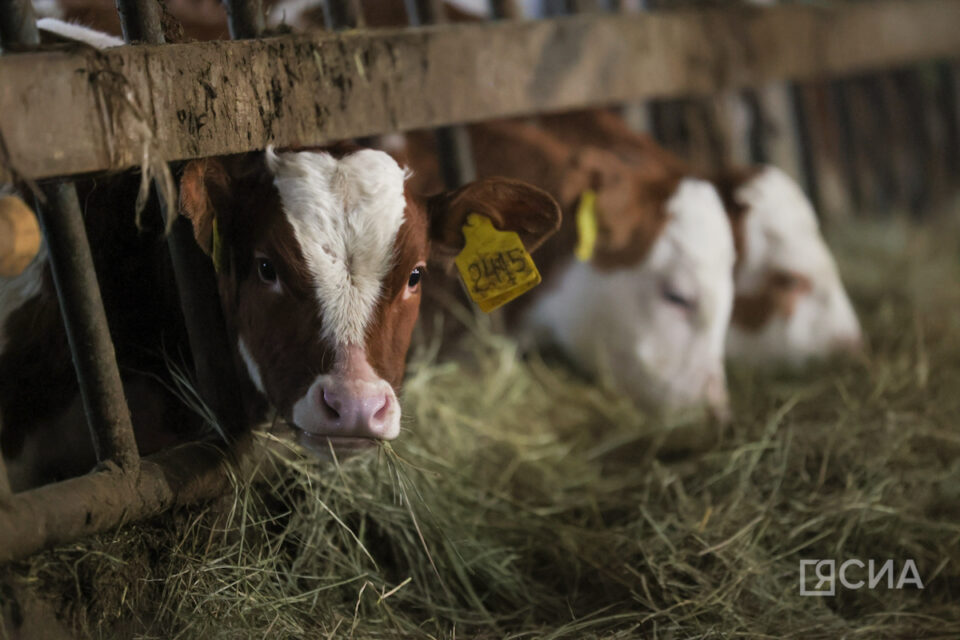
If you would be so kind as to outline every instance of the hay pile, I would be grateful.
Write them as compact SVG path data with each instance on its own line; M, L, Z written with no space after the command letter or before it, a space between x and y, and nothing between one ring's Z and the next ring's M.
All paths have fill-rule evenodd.
M847 280L871 342L871 355L858 361L831 363L795 375L731 371L731 387L737 419L710 449L686 455L657 456L656 443L665 428L711 429L696 422L657 424L634 412L626 401L535 359L520 361L510 342L488 336L475 338L476 364L431 364L423 353L410 371L403 399L407 416L401 441L377 454L332 465L294 460L275 486L245 490L203 511L181 512L48 553L14 567L19 579L35 586L83 636L167 638L328 637L519 638L655 637L915 638L960 636L960 249L955 229L937 234L890 224L874 228L861 225L836 239ZM872 559L915 560L925 589L840 591L835 598L799 597L799 565L801 558Z

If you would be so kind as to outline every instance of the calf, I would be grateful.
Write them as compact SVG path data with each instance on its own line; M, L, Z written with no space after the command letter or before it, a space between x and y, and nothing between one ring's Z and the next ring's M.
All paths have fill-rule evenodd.
M642 168L628 166L611 153L592 147L573 148L531 125L518 122L502 122L470 126L479 176L504 175L528 181L545 189L557 198L565 212L561 229L537 256L544 284L507 309L507 315L521 335L559 346L576 364L595 375L610 374L613 384L646 408L671 409L707 404L718 416L728 412L723 359L723 343L732 303L733 243L720 198L710 184L685 175L669 164L653 162ZM408 150L421 189L439 188L439 178L429 136L409 135ZM591 255L584 262L573 258L578 241L577 210L589 189L596 194L595 215L598 235Z
M820 233L813 207L798 185L782 171L771 165L744 170L724 170L712 178L722 197L733 232L737 251L735 271L735 301L725 349L732 359L761 364L784 363L798 365L812 358L858 349L861 342L860 327L831 253ZM620 117L606 111L597 110L542 117L539 122L549 131L570 144L596 144L614 152L622 159L638 167L666 163L683 170L681 162L647 136L632 131Z
M409 190L408 173L388 155L376 150L342 146L315 150L257 153L192 161L184 167L180 184L181 212L192 221L197 242L215 261L222 305L238 369L245 373L236 394L252 418L262 417L269 405L295 429L299 443L321 452L395 438L399 434L401 412L396 393L403 379L405 357L418 312L425 265L429 256L443 264L463 247L461 230L469 213L485 214L500 229L515 230L531 252L558 227L560 212L553 198L538 189L510 179L487 179L424 200ZM139 234L133 225L132 209L137 187L136 176L80 183L80 194L103 297L141 448L148 451L170 440L156 437L161 428L187 420L185 408L153 381L167 376L160 350L176 354L186 343L155 210L144 217L155 222L154 229ZM93 460L78 414L76 385L44 248L21 276L0 280L0 410L3 417L2 450L9 461L13 485L20 489L87 469ZM70 451L53 452L56 442L70 442Z

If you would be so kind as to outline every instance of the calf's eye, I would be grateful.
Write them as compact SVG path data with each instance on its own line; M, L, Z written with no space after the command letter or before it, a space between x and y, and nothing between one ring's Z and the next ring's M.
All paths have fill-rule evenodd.
M419 284L421 280L423 272L423 267L417 265L411 273L408 280L408 287L411 289L415 289Z
M258 273L262 281L268 284L275 284L277 280L277 274L275 269L270 260L264 257L258 257L257 260Z
M693 310L695 306L695 302L693 298L684 295L669 286L665 285L661 287L661 295L667 302L684 310Z

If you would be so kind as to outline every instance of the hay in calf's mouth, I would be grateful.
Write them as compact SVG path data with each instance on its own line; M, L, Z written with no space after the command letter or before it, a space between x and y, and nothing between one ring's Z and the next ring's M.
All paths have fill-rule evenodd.
M83 636L167 638L328 637L528 637L565 638L613 637L886 638L960 636L960 253L955 229L940 234L899 227L858 227L839 239L840 260L872 345L868 357L825 363L800 373L766 374L734 368L730 381L736 419L707 450L664 459L654 450L666 427L712 429L693 420L665 426L645 419L624 400L534 358L520 361L512 342L496 338L476 338L472 364L418 362L412 366L404 392L405 420L400 441L332 465L306 457L277 457L282 470L274 484L241 490L204 510L184 511L37 556L8 570L12 581L37 588ZM835 597L803 597L798 593L800 559L874 560L914 561L925 588L839 590Z

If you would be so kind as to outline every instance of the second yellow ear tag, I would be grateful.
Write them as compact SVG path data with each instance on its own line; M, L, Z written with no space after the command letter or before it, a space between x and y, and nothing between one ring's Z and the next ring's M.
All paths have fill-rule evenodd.
M578 234L578 241L574 252L577 259L583 262L589 262L593 256L598 234L598 223L596 213L596 194L593 190L587 189L581 195L576 217L576 222Z
M489 218L476 214L470 214L463 228L466 244L454 261L470 296L484 312L489 312L518 297L540 283L541 277L531 257L524 247L517 233L510 231L500 231L495 228Z

